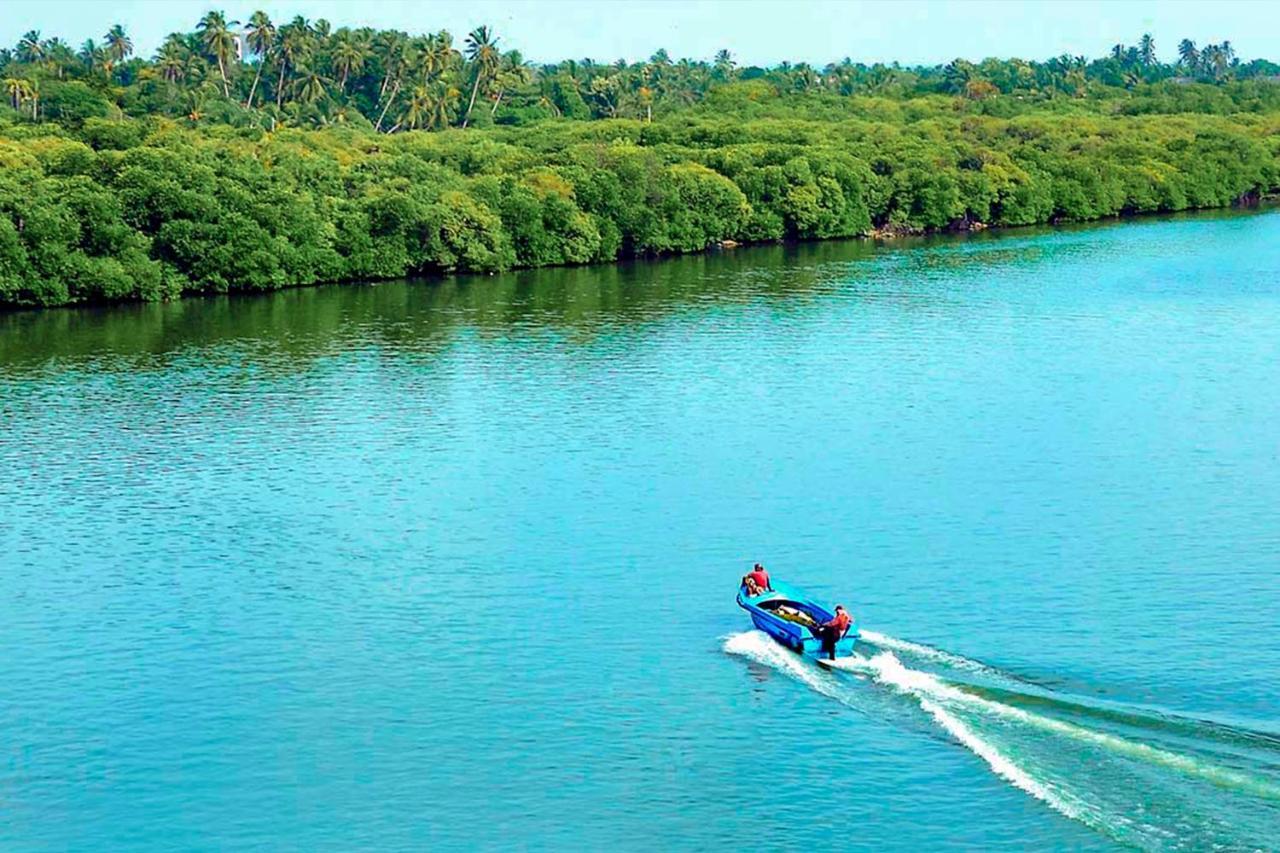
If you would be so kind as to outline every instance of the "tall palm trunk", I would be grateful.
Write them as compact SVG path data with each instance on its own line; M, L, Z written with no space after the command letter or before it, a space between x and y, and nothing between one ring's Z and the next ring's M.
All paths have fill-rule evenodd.
M259 62L251 89L246 102L246 108L252 108L252 104L261 75L263 65L265 61L265 56L262 61Z
M218 56L218 65L224 91L224 97L229 97L229 91L227 77L226 78L224 63L220 53Z
M398 92L400 88L400 83L398 80L393 87L379 116L375 128L375 132L380 130L381 124L385 117L385 115ZM388 133L394 131L394 129Z
M505 93L504 89L499 89L497 97L493 106L491 110L491 116L496 116L496 111L499 107Z
M469 104L461 126L464 130L468 126L469 118L471 114L478 91L478 88L480 84L481 74L478 69L470 97Z
M283 84L287 62L282 57L277 87L277 96L276 101L278 109L282 107L283 89Z

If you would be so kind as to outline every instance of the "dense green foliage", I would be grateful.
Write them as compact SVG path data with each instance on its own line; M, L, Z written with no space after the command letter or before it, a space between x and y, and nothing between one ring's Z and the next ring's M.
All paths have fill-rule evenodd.
M483 27L468 38L468 59L443 49L444 35L398 41L402 64L388 70L389 36L295 23L277 30L255 14L247 44L259 62L241 63L230 26L212 13L184 43L180 73L168 42L154 63L126 59L133 48L119 27L74 70L57 43L32 34L0 60L11 104L0 108L0 305L48 305L277 288L297 284L457 270L480 272L702 250L723 240L762 241L1047 222L1226 205L1280 188L1280 87L1218 53L1185 66L1212 82L1188 82L1138 49L1055 75L1053 63L953 63L940 69L893 69L891 84L860 65L831 66L809 87L804 67L737 70L725 54L713 64L671 63L662 54L637 67L566 64L533 70L498 49ZM1141 79L1113 87L1104 76L1111 62L1142 70ZM412 94L433 85L457 90L456 102L441 106Z

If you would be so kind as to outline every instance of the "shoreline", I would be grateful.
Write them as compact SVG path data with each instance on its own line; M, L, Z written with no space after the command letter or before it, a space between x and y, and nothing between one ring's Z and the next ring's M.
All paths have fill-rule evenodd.
M381 278L338 279L286 285L268 290L196 291L171 299L149 301L139 299L97 300L54 305L0 305L0 316L32 314L60 310L101 310L127 306L174 303L218 297L241 298L261 297L285 291L321 287L376 286L382 283L405 280L428 283L437 283L453 277L480 279L541 269L598 268L646 263L765 247L859 241L881 246L910 247L913 242L941 238L968 238L980 235L994 238L1034 229L1067 229L1150 221L1173 217L1231 213L1239 215L1263 214L1280 207L1280 193L1266 193L1249 203L1168 211L1131 212L1084 220L1064 219L1052 222L1011 225L990 225L978 222L969 223L964 227L918 230L880 227L863 234L838 237L755 241L720 240L700 250L620 257L610 261L536 266L519 266L494 272L436 271Z

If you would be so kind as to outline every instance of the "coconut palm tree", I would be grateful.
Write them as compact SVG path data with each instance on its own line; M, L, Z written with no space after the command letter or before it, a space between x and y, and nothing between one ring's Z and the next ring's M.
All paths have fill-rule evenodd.
M109 77L113 63L106 50L100 47L91 39L87 39L81 46L78 57L91 74L101 72Z
M956 94L964 92L976 69L974 65L966 60L957 58L945 67L943 73L945 87L947 91Z
M306 104L313 104L328 94L325 88L325 79L316 71L304 68L298 68L299 76L295 84L298 100Z
M439 77L455 65L462 55L453 46L452 36L446 31L441 31L430 36L425 39L419 55L419 62L422 71L424 84L431 80Z
M461 98L461 92L457 88L438 81L430 93L430 101L428 111L428 127L441 130L447 128L451 121L451 113Z
M1146 33L1141 37L1138 48L1141 64L1146 67L1150 67L1156 64L1155 47L1155 43L1153 38L1150 33Z
M44 46L41 40L40 31L32 30L24 34L19 41L15 55L18 62L29 64L35 64L44 58L45 54Z
M378 97L380 101L394 81L398 79L403 73L405 65L405 53L408 43L403 33L388 31L379 34L375 37L373 45L373 54L381 60L383 75L379 88Z
M1184 38L1180 43L1178 47L1178 53L1182 64L1185 70L1189 72L1194 72L1199 63L1200 55L1198 50L1194 41Z
M402 127L406 127L411 130L420 128L427 121L431 106L431 96L426 86L416 86L408 99L396 125L389 132L393 132Z
M309 23L301 16L296 16L291 22L280 28L277 49L280 65L277 86L277 108L282 107L286 69L297 68L309 55L311 48L311 31Z
M277 32L269 16L260 10L254 12L245 28L246 32L245 40L248 47L258 58L254 79L245 106L251 109L263 68L267 63L269 56L275 45Z
M29 80L18 78L6 78L3 84L9 96L13 109L19 111L24 103L32 96L33 89L32 84Z
M39 95L39 79L37 78L27 81L23 81L26 85L22 95L22 101L30 102L31 108L31 117L34 122L38 117Z
M239 22L227 22L222 12L210 11L201 20L197 26L204 49L208 55L216 59L222 83L224 97L229 97L229 83L227 75L227 68L236 53L236 37L229 28Z
M468 35L466 42L466 54L473 66L474 79L468 106L460 126L466 129L481 84L491 81L501 59L498 47L498 41L487 26L479 26Z
M1221 78L1225 73L1229 65L1228 55L1224 45L1209 44L1201 52L1200 58L1203 69L1216 80Z
M501 63L495 78L497 91L491 111L491 115L495 115L506 91L528 85L533 79L533 68L523 60L523 55L519 51L513 50L503 55Z
M335 38L336 44L333 51L332 58L334 70L340 73L339 87L344 94L349 76L353 72L358 73L362 70L368 54L367 48L364 43L349 30L344 28L339 30Z
M118 64L133 53L133 44L121 24L114 24L104 36L105 48L113 63Z
M400 90L403 82L401 78L397 77L387 93L385 97L385 102L375 125L375 131L380 131L382 123L385 118L387 112L394 101Z
M68 68L74 68L77 64L76 54L64 40L58 37L54 37L45 41L42 47L44 53L43 64L49 72L55 74L59 79L63 79Z
M163 79L170 83L175 84L186 77L186 52L180 41L175 39L171 36L161 47L156 56L155 63Z

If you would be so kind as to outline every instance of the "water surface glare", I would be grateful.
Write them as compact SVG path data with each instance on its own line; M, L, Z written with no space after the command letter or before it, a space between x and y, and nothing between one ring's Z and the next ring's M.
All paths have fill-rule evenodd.
M874 246L856 242L760 248L647 263L133 306L0 315L0 847L501 849L879 848L1262 849L1280 834L1280 214L1195 216ZM853 608L870 640L840 671L825 671L755 634L732 600L736 578L756 558L787 580Z

